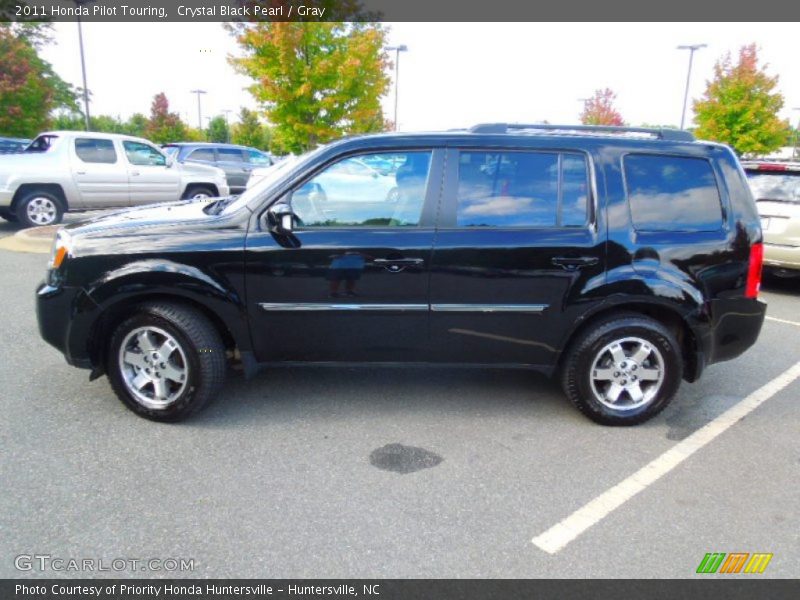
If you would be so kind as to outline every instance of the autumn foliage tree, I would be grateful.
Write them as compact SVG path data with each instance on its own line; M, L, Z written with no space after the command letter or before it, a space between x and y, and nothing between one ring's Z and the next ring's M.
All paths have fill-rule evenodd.
M256 82L248 89L264 108L266 117L274 126L274 146L285 151L300 152L343 135L383 130L385 126L380 99L388 89L390 81L386 71L390 65L385 50L385 30L381 24L366 22L260 22L239 25L234 31L245 56L229 58L235 68Z
M33 26L25 27L14 27L7 23L0 23L0 134L21 137L32 137L49 127L53 110L59 107L76 108L74 90L55 73L50 65L39 56L36 47L37 39L34 34L39 30Z
M186 136L186 126L181 120L178 114L169 112L169 103L166 96L163 92L155 95L151 107L151 113L149 121L145 129L145 133L147 138L156 143L165 143L183 140Z
M706 90L702 99L694 101L695 120L697 124L695 135L701 138L722 142L731 146L740 155L746 153L763 154L774 150L785 144L787 121L779 119L778 114L784 103L783 96L775 90L779 77L766 74L766 65L759 67L756 44L741 47L736 63L729 52L715 63L713 79L707 82Z
M625 125L622 116L614 106L614 102L617 96L610 88L596 90L594 96L585 100L583 111L580 117L581 123L585 125L595 125L618 126Z
M266 150L269 145L269 136L266 127L260 123L256 112L242 106L239 118L239 122L233 125L231 135L233 142L237 144Z

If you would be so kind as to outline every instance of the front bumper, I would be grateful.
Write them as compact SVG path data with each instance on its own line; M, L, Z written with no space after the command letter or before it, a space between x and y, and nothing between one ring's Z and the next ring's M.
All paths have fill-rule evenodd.
M764 266L767 267L800 270L800 247L794 246L764 243Z
M98 307L81 288L56 287L43 283L36 289L36 310L40 334L44 340L63 353L68 364L82 368L93 368L88 344L89 336Z

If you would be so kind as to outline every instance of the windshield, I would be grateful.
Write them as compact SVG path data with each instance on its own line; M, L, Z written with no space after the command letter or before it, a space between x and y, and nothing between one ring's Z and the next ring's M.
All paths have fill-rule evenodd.
M267 190L280 181L284 175L297 165L304 162L323 150L327 146L320 146L315 149L298 156L290 156L271 166L259 170L259 174L263 173L263 177L254 185L245 190L235 201L225 207L222 212L226 214L233 212L248 204L252 200L259 197Z
M753 195L756 200L770 200L786 202L800 203L800 171L796 172L789 171L775 172L747 172L749 182Z

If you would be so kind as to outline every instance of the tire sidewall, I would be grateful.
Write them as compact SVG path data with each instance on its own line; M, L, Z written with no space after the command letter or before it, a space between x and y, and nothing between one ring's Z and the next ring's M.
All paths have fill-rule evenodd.
M60 199L55 195L46 191L35 191L28 194L20 201L16 211L17 221L25 227L36 227L52 225L60 223L63 217L64 209ZM39 224L31 221L27 214L27 206L34 199L39 197L49 199L55 205L56 213L52 222L45 224Z
M663 410L678 390L682 377L682 359L672 336L646 324L633 323L617 327L599 328L599 334L590 335L575 358L569 377L579 396L582 410L591 418L604 424L634 424L644 421ZM591 385L591 374L596 356L607 344L625 337L638 337L646 340L658 348L664 361L664 373L661 387L653 400L642 406L628 410L615 410L605 405L595 398Z
M156 314L142 312L127 319L116 329L109 344L106 366L108 377L115 392L127 407L136 413L149 419L161 421L176 421L184 418L196 409L195 401L202 391L203 382L201 378L202 368L199 350L192 341L183 331L168 320ZM145 326L154 326L163 329L177 340L183 351L188 365L188 381L185 389L176 401L163 409L153 409L140 404L128 390L120 370L118 357L121 344L130 331Z
M203 186L197 186L192 188L187 192L186 197L187 199L196 200L204 200L216 197L216 194L210 188ZM198 194L204 194L204 197L200 198L196 198Z

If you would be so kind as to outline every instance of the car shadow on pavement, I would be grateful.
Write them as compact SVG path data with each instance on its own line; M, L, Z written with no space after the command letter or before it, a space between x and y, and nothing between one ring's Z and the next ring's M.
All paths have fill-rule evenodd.
M800 295L800 277L781 277L765 272L762 279L762 284L761 291L790 296L795 296Z
M189 420L192 425L206 427L237 427L243 423L265 423L271 426L298 422L307 419L333 418L344 419L398 418L428 415L436 418L471 415L480 418L508 417L531 418L545 417L562 419L574 412L578 419L585 420L568 402L555 381L534 372L521 370L404 367L392 368L365 367L361 368L293 367L262 371L251 379L232 377L209 408Z

